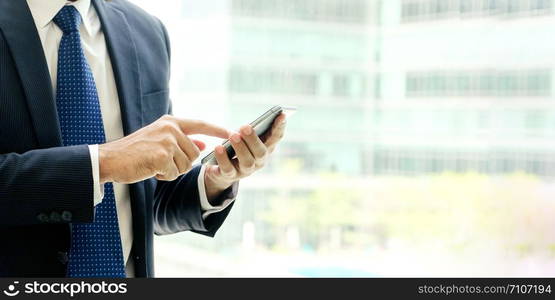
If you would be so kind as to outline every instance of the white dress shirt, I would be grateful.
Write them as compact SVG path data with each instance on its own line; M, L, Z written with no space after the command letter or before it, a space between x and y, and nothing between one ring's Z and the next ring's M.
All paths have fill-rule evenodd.
M110 58L99 18L90 0L79 0L72 2L65 0L26 0L33 17L42 44L54 90L56 90L58 50L63 33L52 20L65 5L74 5L80 14L83 22L80 27L81 42L85 55L93 74L98 94L107 143L124 137L121 113L116 85ZM129 189L128 185L113 183L114 188L123 255L126 266L127 277L134 277L134 266L133 259L130 255L133 239L131 208ZM103 187L100 183L99 174L98 145L89 145L92 167L92 172L94 184L94 205L101 203L103 196ZM209 214L221 211L231 203L234 199L227 199L222 205L214 207L208 202L204 184L204 165L199 173L198 184L201 206L204 211L202 218L206 218Z

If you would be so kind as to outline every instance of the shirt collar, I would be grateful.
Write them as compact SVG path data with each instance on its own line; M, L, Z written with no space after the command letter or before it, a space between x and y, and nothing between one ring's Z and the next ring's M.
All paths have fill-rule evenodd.
M74 2L69 1L65 0L26 0L36 25L39 28L43 28L49 24L60 10L66 5L73 5L78 11L81 16L82 22L84 26L87 33L91 34L91 25L88 17L88 13L91 6L91 0L78 0Z

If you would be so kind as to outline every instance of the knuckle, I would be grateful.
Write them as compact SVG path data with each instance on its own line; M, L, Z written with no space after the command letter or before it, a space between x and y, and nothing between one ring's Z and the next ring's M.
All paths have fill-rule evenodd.
M183 133L180 128L178 124L174 122L171 122L170 124L170 128L168 128L169 132L173 134L175 136L183 135Z
M161 118L160 116L160 120L168 120L172 118L172 116L168 114L164 114Z
M170 154L167 150L163 149L161 149L155 153L155 158L157 162L162 163L160 162L165 162L170 158Z
M255 164L257 168L258 167L263 167L265 164L266 160L264 159L258 159Z
M236 172L235 169L226 169L228 170L222 169L222 175L226 177L227 178L234 178L236 176Z
M159 128L164 132L166 132L173 133L177 131L177 126L176 122L172 119L174 117L168 117L163 119L158 122Z
M221 165L219 166L220 170L220 173L225 176L228 176L233 175L234 171L235 173L235 168L231 166L227 165Z
M169 120L163 119L160 120L153 124L154 125L156 130L160 131L164 131L166 128L168 121Z
M164 136L159 142L160 146L167 152L169 153L173 152L173 149L176 142L175 141L173 137L168 135L169 136Z
M174 128L174 123L169 120L165 120L162 124L162 129L167 132L173 132Z
M242 165L242 166L244 169L249 170L253 169L255 166L255 160L249 160L245 161Z
M186 162L182 162L178 164L176 164L176 166L178 170L179 174L182 174L186 172L187 170L187 164Z
M171 176L168 174L160 174L155 177L158 179L164 181L171 181Z
M196 146L194 146L192 152L190 156L192 156L189 158L193 161L199 157L201 152L200 151Z
M173 141L172 136L168 135L165 135L161 140L161 144L163 144L165 146L169 146L173 144Z
M176 179L179 175L179 170L177 168L173 167L169 167L166 171L165 176L171 181Z

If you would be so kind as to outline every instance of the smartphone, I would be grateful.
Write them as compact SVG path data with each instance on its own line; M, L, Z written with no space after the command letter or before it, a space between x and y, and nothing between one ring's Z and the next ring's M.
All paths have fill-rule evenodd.
M265 134L272 126L275 119L283 112L288 117L297 111L295 107L284 107L279 105L273 107L249 124L253 127L253 129L259 137ZM217 165L217 161L213 150L212 152L205 156L201 161L202 164ZM235 152L231 145L231 141L226 140L222 145L226 151L229 158L232 159L235 157Z

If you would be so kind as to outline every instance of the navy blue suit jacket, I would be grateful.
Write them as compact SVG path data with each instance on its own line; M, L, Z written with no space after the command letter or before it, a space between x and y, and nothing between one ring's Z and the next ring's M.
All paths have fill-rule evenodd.
M65 277L70 244L72 223L92 222L94 217L92 171L89 151L87 145L63 147L50 77L39 37L32 16L25 0L0 0L0 235L2 242L0 249L0 276L21 277ZM170 55L167 33L160 21L124 0L92 0L103 28L114 71L120 102L124 132L130 134L171 111L168 90ZM166 234L189 230L212 237L228 215L231 205L223 211L202 219L197 186L199 166L172 182L161 182L151 179L130 186L134 236L131 255L135 258L136 277L153 277L153 234Z

